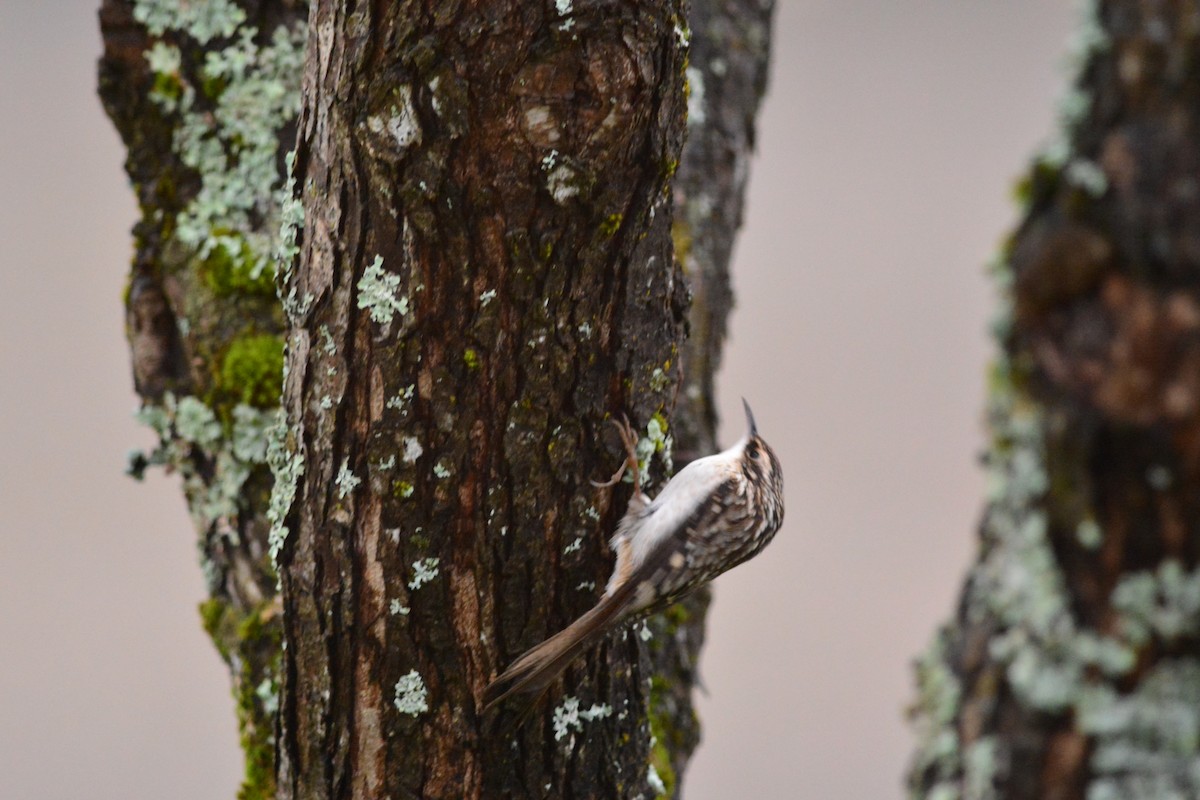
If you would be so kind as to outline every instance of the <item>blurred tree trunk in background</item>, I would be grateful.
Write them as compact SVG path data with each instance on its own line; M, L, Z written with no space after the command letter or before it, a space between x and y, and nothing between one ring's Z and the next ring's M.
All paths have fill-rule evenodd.
M211 598L201 608L205 626L231 669L247 769L241 797L600 797L673 796L699 733L690 699L708 595L704 594L652 620L634 635L616 636L569 672L564 686L519 729L513 708L480 718L475 700L491 673L592 604L612 565L604 541L624 507L626 489L600 493L586 482L609 474L621 457L605 418L626 411L640 428L653 475L715 447L713 382L731 302L727 271L766 74L771 3L701 1L688 14L677 4L444 4L431 12L409 3L345 7L278 0L103 0L100 94L128 149L127 168L142 210L126 302L135 384L160 446L130 458L134 475L157 463L181 473ZM686 107L689 144L681 156Z
M1006 296L995 333L1002 347L990 380L989 499L981 528L982 548L964 589L958 613L918 664L920 746L910 776L911 796L926 798L1048 798L1101 800L1200 797L1200 376L1200 13L1195 4L1110 0L1089 5L1074 50L1079 76L1062 106L1062 134L1040 154L1018 192L1026 207L1023 220L997 262L995 275Z

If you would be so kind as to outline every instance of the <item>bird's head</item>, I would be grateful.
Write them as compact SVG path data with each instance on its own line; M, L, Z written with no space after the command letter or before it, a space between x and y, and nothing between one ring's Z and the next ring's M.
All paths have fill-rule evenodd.
M743 398L743 403L747 424L747 432L741 443L741 463L742 469L751 484L770 494L775 501L781 504L783 495L782 472L780 464L774 452L758 433L752 410Z

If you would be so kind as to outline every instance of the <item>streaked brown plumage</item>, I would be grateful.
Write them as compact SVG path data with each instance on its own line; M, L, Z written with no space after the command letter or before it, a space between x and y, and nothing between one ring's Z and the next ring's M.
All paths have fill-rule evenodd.
M576 657L618 625L664 608L719 574L756 555L772 540L783 520L782 472L776 455L757 432L749 404L745 404L748 432L738 443L723 452L693 461L673 477L653 501L641 492L635 448L637 439L627 420L619 428L627 453L626 461L607 486L617 482L627 468L633 471L634 493L610 543L617 560L604 594L596 605L563 630L527 651L489 684L483 696L487 709L515 693L534 693L544 691Z

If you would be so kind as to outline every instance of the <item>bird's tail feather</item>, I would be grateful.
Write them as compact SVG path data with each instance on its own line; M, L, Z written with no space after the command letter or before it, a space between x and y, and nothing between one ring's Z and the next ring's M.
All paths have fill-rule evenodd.
M552 683L578 655L606 633L629 604L630 591L619 591L607 596L566 628L525 652L487 686L484 692L485 712L513 694L540 692Z

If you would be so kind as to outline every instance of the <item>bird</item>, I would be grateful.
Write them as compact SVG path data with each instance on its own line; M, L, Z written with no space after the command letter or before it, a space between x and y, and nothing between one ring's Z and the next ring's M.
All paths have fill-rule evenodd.
M593 485L604 488L619 483L627 469L632 472L633 494L610 542L617 561L600 601L567 627L526 651L487 685L482 696L486 712L515 694L542 694L577 657L614 629L662 609L726 571L758 554L774 537L782 524L784 511L782 470L776 455L759 434L749 404L743 399L748 432L725 451L692 461L672 477L653 500L642 491L636 448L637 437L626 417L622 423L615 420L627 456L610 480Z

